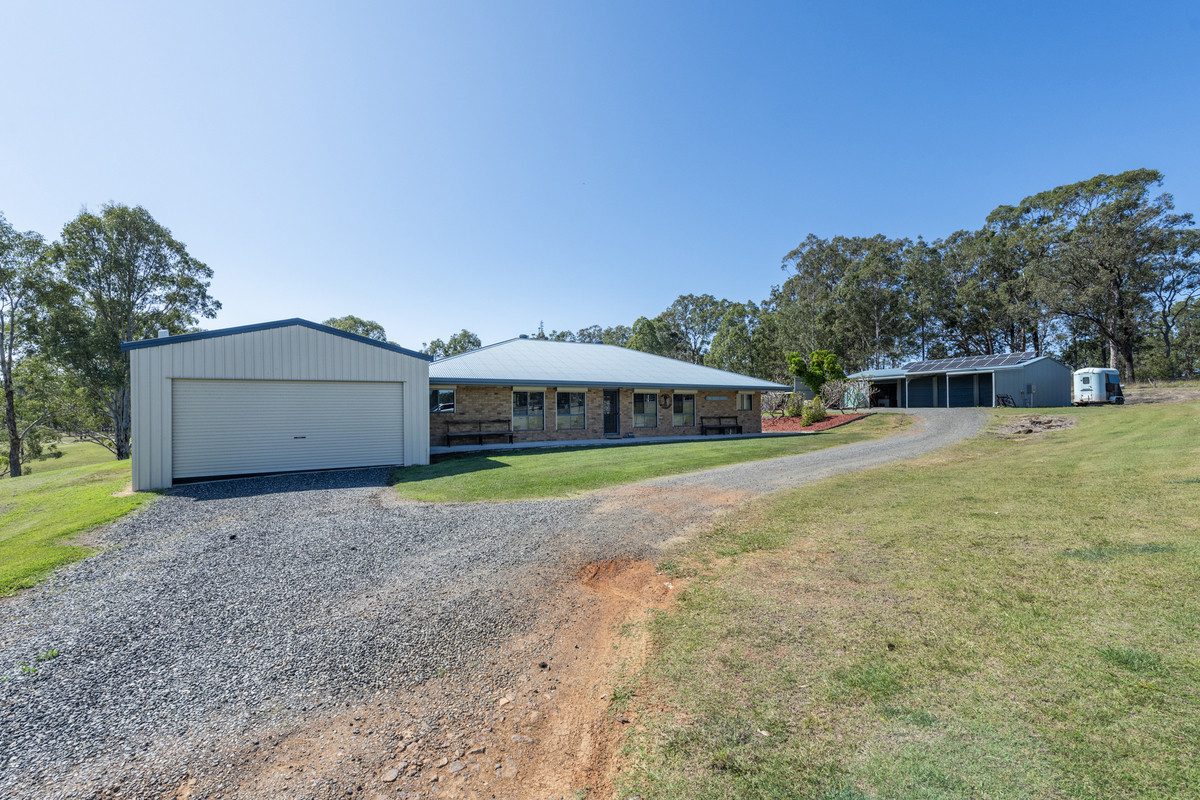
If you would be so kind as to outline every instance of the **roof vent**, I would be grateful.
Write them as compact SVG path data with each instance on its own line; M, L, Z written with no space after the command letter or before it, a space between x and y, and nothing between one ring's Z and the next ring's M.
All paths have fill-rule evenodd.
M165 329L160 329L157 334L158 338L165 338L170 335L169 331Z
M521 339L527 339L529 338L528 334L520 334L519 337Z

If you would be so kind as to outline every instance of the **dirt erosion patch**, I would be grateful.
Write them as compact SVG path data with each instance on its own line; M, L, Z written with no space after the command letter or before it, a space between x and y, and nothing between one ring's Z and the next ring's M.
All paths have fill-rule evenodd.
M804 432L809 433L827 430L865 418L868 414L830 414L826 419L807 426L803 425L800 417L774 417L764 418L762 422L762 429L764 433L792 432Z
M537 632L499 645L491 660L469 674L444 676L407 691L382 691L357 703L293 718L221 767L188 779L167 796L179 800L219 793L244 798L300 797L305 798L467 798L471 800L564 797L612 798L621 763L620 747L625 731L639 723L628 702L640 689L634 682L645 663L648 645L644 623L653 611L671 604L683 585L644 560L614 559L587 563L551 592L555 597Z
M1000 434L1007 437L1027 437L1041 435L1051 431L1073 428L1075 424L1075 418L1035 415L1031 415L1023 417L1014 418L1005 422L999 429Z

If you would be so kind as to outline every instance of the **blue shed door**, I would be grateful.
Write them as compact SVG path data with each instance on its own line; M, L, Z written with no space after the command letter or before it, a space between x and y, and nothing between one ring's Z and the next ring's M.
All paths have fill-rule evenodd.
M975 379L974 375L958 376L950 376L949 397L951 407L972 407L977 405L975 394Z
M990 407L993 405L993 391L992 382L993 376L990 374L979 374L979 406Z
M933 406L933 376L929 377L914 379L909 382L909 406L917 408L925 408Z

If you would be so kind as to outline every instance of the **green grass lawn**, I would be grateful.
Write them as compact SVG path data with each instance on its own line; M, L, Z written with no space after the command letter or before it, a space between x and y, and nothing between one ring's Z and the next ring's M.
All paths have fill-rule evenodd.
M447 457L428 466L408 467L395 473L396 489L403 497L434 502L493 501L567 496L590 490L741 462L799 454L833 446L877 438L894 433L912 423L906 415L876 415L829 431L803 435L596 447L513 450Z
M126 497L112 497L130 484L130 465L128 461L115 462L109 452L95 445L80 443L62 445L64 454L61 458L33 463L31 473L20 477L0 479L0 596L10 595L39 581L54 568L89 555L92 549L70 544L69 540L73 535L113 520L142 504L153 495L142 493Z
M1200 403L1051 410L1077 418L1077 428L1021 440L985 436L906 464L849 475L756 502L704 536L668 566L690 580L680 605L649 624L654 648L634 706L642 709L640 730L631 733L622 795L667 798L817 798L824 800L971 798L1171 798L1200 795Z

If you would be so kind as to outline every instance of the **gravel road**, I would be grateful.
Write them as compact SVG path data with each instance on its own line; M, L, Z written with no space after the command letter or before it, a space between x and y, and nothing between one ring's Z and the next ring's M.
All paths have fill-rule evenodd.
M652 557L658 544L730 502L704 501L709 495L744 497L927 452L978 432L985 418L976 411L919 413L913 430L899 436L788 458L742 464L647 482L640 490L681 499L676 510L638 502L628 486L575 499L486 504L428 504L399 501L386 486L387 470L352 470L217 482L184 486L103 533L104 552L62 570L36 589L0 604L0 797L89 797L120 784L121 797L162 796L203 766L219 767L221 747L246 739L282 715L302 714L375 691L414 685L441 671L481 663L493 643L531 628L547 590L580 565L597 559Z

